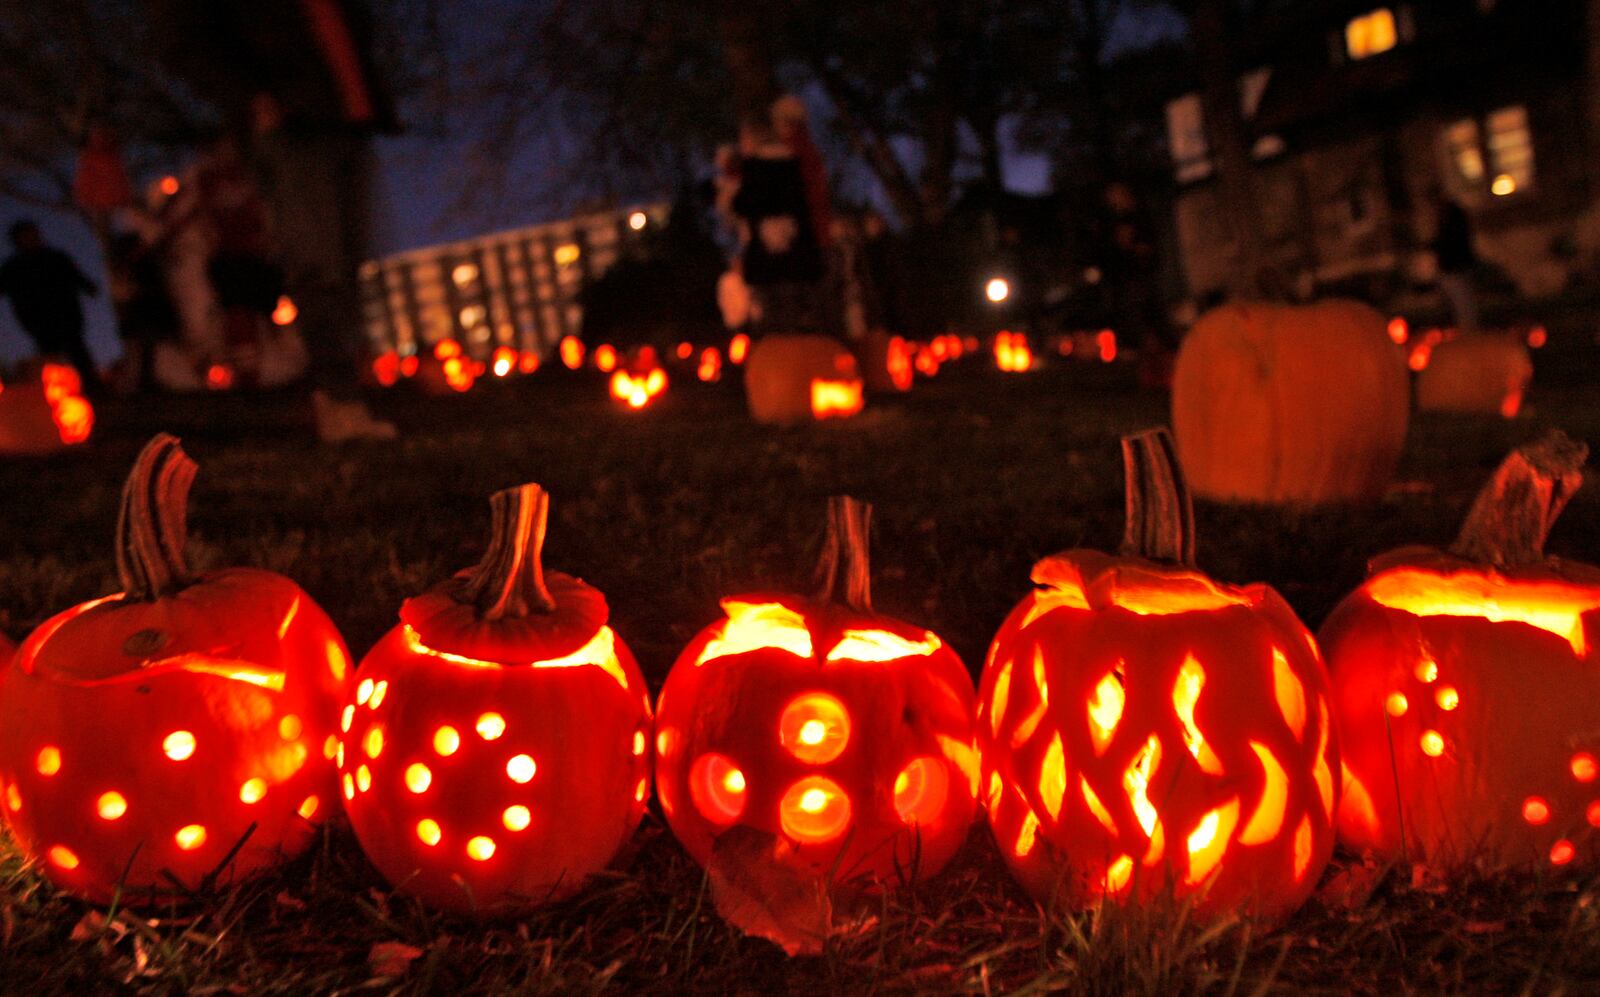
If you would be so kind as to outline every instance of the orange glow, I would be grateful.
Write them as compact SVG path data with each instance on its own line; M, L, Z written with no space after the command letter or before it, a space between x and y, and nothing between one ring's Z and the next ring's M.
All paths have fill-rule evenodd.
M353 779L349 773L345 773L342 777L342 789L344 797L348 801L353 799L355 795L355 787Z
M658 367L650 369L646 374L632 374L623 370L618 370L611 376L610 389L612 397L625 403L631 409L642 409L663 392L667 386L667 378L664 370Z
M683 341L677 344L675 351L675 356L680 360L686 360L690 358L694 351L694 347L692 343L688 341Z
M271 319L274 325L281 327L293 324L298 319L298 308L289 296L281 295L278 299L272 312Z
M742 814L746 799L746 782L743 774L726 756L711 753L702 756L692 765L689 777L690 796L697 809L708 820L717 824L730 824Z
M1438 667L1436 662L1425 655L1414 670L1417 680L1425 684L1430 684L1436 681L1438 677Z
M1109 745L1120 722L1125 706L1125 693L1119 672L1115 668L1100 679L1094 691L1094 698L1088 702L1088 712L1090 720L1090 731L1096 757L1102 756Z
M992 735L997 736L1008 704L1013 661L1009 660L998 671L992 692L989 710L989 717Z
M627 677L616 654L614 630L603 625L583 648L564 657L529 663L533 668L597 667L611 677L626 692L628 688ZM474 668L497 668L501 666L493 662L437 650L427 646L413 629L405 625L403 634L408 646L415 653ZM454 738L454 744L459 744L459 734L453 728L443 727L439 732L449 731L448 738ZM435 748L442 754L448 755L454 751L453 746L449 751L443 750L436 735Z
M62 757L59 749L54 746L46 746L38 752L35 761L36 772L44 776L53 776L59 772L62 764Z
M1526 340L1528 347L1535 349L1539 349L1545 346L1548 340L1548 334L1546 329L1543 325L1533 327L1527 334Z
M926 656L935 652L942 644L932 632L925 632L923 640L913 641L882 630L857 630L847 629L826 656L828 662L843 660L858 662L877 662L892 661L914 656Z
M1096 334L1095 339L1099 357L1102 362L1109 363L1116 359L1118 351L1117 337L1112 329L1103 329Z
M297 811L300 817L309 820L318 810L320 801L317 796L313 795L307 797L302 803Z
M858 380L835 380L813 379L811 383L811 411L815 419L837 418L853 416L859 413L864 405L862 382Z
M6 788L5 799L6 805L12 812L19 811L22 807L23 803L20 791L15 783L10 783Z
M1030 810L1025 816L1019 831L1018 837L1013 849L1014 853L1017 857L1024 857L1031 853L1035 845L1039 822L1034 813Z
M632 741L632 754L635 756L642 756L646 749L647 743L645 735L643 731L635 731Z
M1205 671L1196 658L1189 655L1180 670L1172 695L1175 711L1183 727L1183 735L1186 747L1203 772L1213 775L1221 775L1223 770L1220 762L1195 724L1194 711L1205 682Z
M462 356L462 348L456 340L447 337L435 344L433 351L434 357L441 362Z
M1087 807L1109 834L1117 835L1117 828L1113 818L1089 783L1086 777L1080 776L1080 787Z
M515 832L524 830L531 824L531 812L526 806L514 805L504 809L502 816L502 823L509 830Z
M966 777L968 796L974 800L978 796L981 768L981 759L974 740L963 741L943 734L939 734L935 736L946 760L958 770L960 774Z
M531 351L524 351L520 353L518 361L518 369L521 374L531 374L537 371L541 362L538 353Z
M1313 832L1309 814L1303 817L1295 832L1293 856L1293 875L1296 882L1304 879L1311 862L1314 845Z
M824 764L837 758L847 746L851 730L849 714L841 700L827 693L811 692L797 697L787 705L780 716L779 727L780 743L798 759L809 764Z
M47 854L50 861L59 867L66 870L76 869L80 863L78 857L67 847L60 845L50 847Z
M912 351L906 340L900 336L894 336L889 340L886 359L886 369L894 388L899 391L906 391L911 388L914 377Z
M1317 785L1324 812L1330 819L1334 816L1334 789L1332 773L1328 758L1328 751L1331 734L1331 724L1326 700L1319 698L1318 705L1319 719L1319 740L1313 772L1314 779Z
M442 839L442 831L440 826L434 819L424 818L416 826L416 833L419 840L429 847L437 846Z
M1054 734L1041 763L1039 789L1046 810L1053 820L1058 820L1067 780L1065 761L1062 739L1059 731Z
M904 823L915 826L934 823L942 814L948 797L949 775L946 765L940 759L924 756L914 760L897 775L893 787L893 800L896 811Z
M1048 690L1042 654L1042 650L1036 647L1032 669L1032 678L1038 694L1038 701L1033 710L1017 725L1010 742L1014 748L1030 740L1048 712Z
M596 369L604 373L611 373L617 367L617 350L608 343L603 343L596 347L593 353L593 358Z
M1550 850L1549 857L1551 863L1558 866L1567 864L1572 861L1576 854L1575 847L1570 841L1563 839L1556 842Z
M1441 686L1436 690L1435 697L1436 702L1440 709L1447 712L1455 710L1459 705L1459 695L1456 689L1450 686Z
M1366 591L1378 604L1422 617L1448 616L1481 618L1495 623L1508 622L1525 624L1556 635L1569 642L1575 655L1582 657L1587 653L1581 615L1600 606L1600 596L1588 589L1558 582L1512 582L1492 572L1462 572L1445 576L1419 570L1395 570L1369 580Z
M1521 812L1524 820L1528 823L1535 826L1547 823L1550 817L1550 809L1547 802L1542 798L1535 796L1530 796L1523 803Z
M1386 699L1385 706L1386 711L1389 715L1397 718L1405 715L1409 707L1408 698L1401 692L1392 692Z
M1503 418L1511 419L1516 417L1520 410L1524 393L1520 390L1510 390L1502 399L1499 407L1499 411Z
M96 805L96 812L102 819L110 821L120 819L127 811L127 800L121 793L114 791L109 791L102 794L98 799Z
M1148 794L1150 778L1159 765L1161 753L1161 745L1157 735L1151 735L1147 742L1124 773L1123 785L1136 816L1147 837L1153 836L1159 816L1157 809L1151 802Z
M809 776L798 781L786 792L779 805L780 824L787 835L803 843L816 843L831 840L844 832L850 822L851 806L849 798L838 784L822 776Z
M506 729L506 722L501 714L493 712L488 712L479 716L475 724L475 728L480 737L487 741L494 741L503 735Z
M521 784L527 784L533 778L537 770L536 762L528 754L518 754L508 760L506 767L507 776L514 782Z
M1570 768L1573 776L1578 782L1585 783L1593 782L1600 773L1600 766L1593 755L1587 752L1580 752L1571 757Z
M466 392L472 387L476 379L477 368L474 364L462 357L452 357L443 361L441 366L446 383L453 390L459 392Z
M194 850L204 844L207 836L206 830L202 825L192 824L183 827L175 834L174 839L180 849L185 850Z
M449 756L454 754L460 746L460 736L455 728L445 725L437 729L434 735L433 744L435 751L442 756Z
M1018 332L998 332L995 337L993 351L996 368L1004 372L1023 372L1031 369L1034 361L1032 350L1026 335Z
M403 776L406 787L414 794L420 794L426 792L431 785L432 778L431 771L425 764L419 762L409 765L406 769Z
M1592 826L1600 828L1600 800L1589 803L1586 809L1585 814L1587 822Z
M381 727L374 726L367 733L363 741L363 749L369 758L377 758L383 750L384 738Z
M1355 820L1365 829L1369 836L1376 836L1381 822L1370 793L1360 779L1346 767L1343 771L1344 784L1341 806L1350 810Z
M1239 839L1242 844L1255 845L1267 843L1277 838L1281 831L1285 820L1288 798L1288 779L1286 771L1270 748L1261 742L1252 740L1248 743L1261 762L1264 772L1264 786L1261 798Z
M43 393L47 402L54 405L68 397L82 394L82 380L75 368L61 364L47 363L42 366L40 374Z
M180 188L180 182L177 177L170 175L166 175L161 178L159 182L159 190L164 195L170 197L176 194Z
M584 344L575 336L569 335L562 338L559 344L559 354L564 365L570 370L578 370L582 365L585 352Z
M356 781L359 791L364 793L370 790L372 782L372 777L370 768L367 765L363 764L356 769Z
M265 797L268 788L264 779L257 777L248 780L242 784L239 794L240 801L248 805L256 803Z
M409 378L415 376L420 366L420 359L414 354L403 357L399 363L399 370L402 377Z
M727 350L727 357L730 364L739 365L744 364L750 345L750 338L747 334L739 333L730 340Z
M491 370L496 377L504 377L508 375L516 368L518 359L518 351L512 347L503 345L498 347L493 351L491 363Z
M913 362L915 371L926 377L933 377L939 372L940 364L930 351L919 348L914 343L912 347L915 351Z
M1186 881L1191 885L1197 885L1204 882L1220 862L1230 843L1233 830L1237 823L1240 809L1239 799L1235 798L1228 803L1207 813L1188 837L1186 843L1189 856L1189 870Z
M220 364L213 364L207 369L206 378L206 386L212 390L229 390L233 385L234 381L233 372L228 366Z
M635 793L635 799L637 803L643 803L648 793L648 780L641 778L636 786Z
M347 733L350 731L353 722L355 707L352 705L346 705L341 713L340 726L341 731Z
M475 836L468 841L466 851L469 857L477 861L486 861L494 856L496 849L496 844L492 839L485 836Z
M1423 753L1431 757L1437 757L1443 754L1445 747L1445 740L1437 731L1427 730L1421 736L1419 744Z
M170 733L163 741L163 751L170 759L180 761L190 758L196 749L196 739L191 732L181 730Z
M722 358L719 350L715 347L707 347L701 353L697 369L697 376L700 381L710 383L720 380Z
M1406 343L1409 337L1409 325L1405 318L1397 316L1390 319L1387 325L1387 330L1390 338L1397 345L1402 345Z
M278 727L280 737L285 740L297 740L303 732L303 724L299 717L291 714L283 717L280 721Z
M769 648L780 650L808 659L813 655L811 636L801 615L777 603L744 603L728 601L724 605L728 618L717 636L707 643L696 661L697 666L716 658L741 654Z
M1297 739L1303 739L1307 714L1305 690L1299 678L1292 670L1284 653L1277 647L1273 648L1274 694L1281 713L1286 723Z
M1114 894L1122 892L1131 882L1134 864L1130 856L1124 854L1109 865L1106 870L1104 887L1107 894Z
M373 710L377 710L385 698L388 687L388 680L381 680L376 683L373 694L368 704L369 708Z

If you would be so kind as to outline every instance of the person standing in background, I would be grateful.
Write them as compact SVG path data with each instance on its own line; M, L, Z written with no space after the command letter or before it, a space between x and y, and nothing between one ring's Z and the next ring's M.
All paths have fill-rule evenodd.
M80 373L86 392L97 392L101 382L98 371L84 340L84 318L80 295L98 295L98 287L85 276L72 258L64 252L46 244L36 222L25 219L12 224L9 234L15 252L0 265L0 296L9 297L17 321L36 345L41 355L59 355L66 358Z
M299 324L310 355L313 412L319 437L325 442L394 438L395 426L375 419L359 397L358 365L365 348L358 268L369 254L373 173L372 136L395 128L395 119L372 60L372 32L368 14L359 0L148 0L158 35L165 38L168 63L200 93L216 102L237 134L245 136L268 206L286 286L299 310Z
M1473 276L1479 262L1473 243L1472 223L1465 210L1452 199L1445 197L1440 200L1437 228L1432 246L1438 266L1438 286L1451 310L1456 327L1462 334L1471 335L1480 329Z
M741 127L741 180L730 206L748 234L742 257L742 273L755 298L757 328L761 333L815 331L821 327L819 283L824 275L822 256L813 229L802 173L793 149L780 138L769 120L751 119Z

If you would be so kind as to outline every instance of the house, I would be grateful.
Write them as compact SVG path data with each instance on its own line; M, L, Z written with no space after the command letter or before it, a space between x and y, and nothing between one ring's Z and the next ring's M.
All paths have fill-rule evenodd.
M1262 5L1238 23L1234 56L1245 137L1256 167L1252 178L1264 263L1277 285L1298 296L1348 292L1394 308L1425 302L1435 274L1430 244L1441 198L1455 199L1471 217L1479 256L1522 298L1541 298L1573 291L1600 271L1600 39L1600 4L1576 0L1419 0L1390 3L1303 0ZM1166 107L1169 145L1177 185L1173 223L1188 290L1201 301L1227 287L1237 248L1230 241L1198 89L1172 99Z

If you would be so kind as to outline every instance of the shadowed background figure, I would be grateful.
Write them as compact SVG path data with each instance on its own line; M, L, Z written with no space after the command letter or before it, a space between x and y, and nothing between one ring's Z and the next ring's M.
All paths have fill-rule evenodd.
M14 252L0 267L0 296L8 296L19 324L34 342L41 355L58 355L67 359L80 373L86 390L94 392L100 384L98 373L84 340L84 316L80 298L81 294L98 295L98 287L85 276L70 255L46 244L36 222L22 219L11 226L9 233Z

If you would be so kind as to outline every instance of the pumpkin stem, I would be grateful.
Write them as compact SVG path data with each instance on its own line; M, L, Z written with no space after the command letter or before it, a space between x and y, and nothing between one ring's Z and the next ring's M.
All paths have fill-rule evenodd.
M863 612L871 612L870 583L870 565L868 545L872 505L848 496L838 495L829 498L826 531L818 568L820 587L818 601L830 602L842 577L843 603L851 609Z
M1181 469L1170 432L1163 426L1122 437L1126 492L1125 531L1120 553L1150 560L1173 562L1192 567L1195 563L1195 535L1192 499Z
M187 500L198 466L184 451L177 437L162 432L151 439L139 454L123 488L116 527L116 566L125 599L151 602L187 585L191 576L185 559Z
M521 618L533 612L549 613L557 607L544 582L541 553L546 531L549 506L549 495L536 483L499 491L491 496L492 530L488 548L482 560L467 576L458 597L461 601L475 604L482 619Z
M1464 558L1501 567L1535 563L1543 559L1543 548L1549 532L1559 514L1583 481L1582 468L1589 449L1557 429L1512 451L1474 500L1451 552Z

